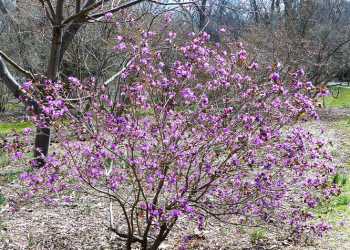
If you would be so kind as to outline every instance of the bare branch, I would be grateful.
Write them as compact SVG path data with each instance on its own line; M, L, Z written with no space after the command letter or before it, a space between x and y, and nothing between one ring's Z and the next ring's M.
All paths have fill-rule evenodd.
M117 12L122 10L133 6L142 2L147 1L145 0L137 0L130 2L126 4L113 8L103 12L94 14L89 16L89 18L95 19L103 16L107 13L112 13Z
M5 6L4 5L2 0L0 0L0 11L4 14L8 14L8 12Z
M93 1L89 1L93 3L89 4L87 4L80 12L67 18L67 19L62 22L62 25L65 25L74 21L78 19L79 21L81 18L85 18L88 14L89 12L95 9L100 6L103 2L104 1L99 1L97 2Z
M17 70L25 75L30 78L34 80L35 78L35 76L30 72L24 69L15 62L2 51L0 49L0 57L4 58L5 60Z
M75 9L76 13L75 11L76 14L80 12L81 10L81 0L76 0L76 4Z
M16 98L24 97L25 102L28 106L32 106L36 112L40 109L38 103L23 90L21 86L14 78L10 72L9 72L7 67L3 60L3 56L0 55L0 77L8 88Z
M44 9L45 7L45 12L48 19L50 20L51 24L54 24L54 19L53 21L54 16L53 18L49 11L47 7L45 5Z
M153 0L149 0L147 1L155 4L166 6L175 5L181 6L179 5L187 5L192 4L197 5L197 2L195 1L179 2L164 3L159 1Z
M88 0L84 5L79 13L73 15L62 22L62 25L70 24L63 34L61 51L60 52L60 60L59 58L60 63L62 62L64 54L73 40L75 36L79 30L84 24L84 21L86 21L88 13L96 8L101 5L103 1L100 1L96 3L95 0ZM146 0L136 0L120 6L115 8L112 8L113 12L115 12L132 6L142 2ZM102 16L106 14L104 13L100 13L89 17L89 18L93 19L97 18L94 16Z
M107 85L109 84L124 72L135 59L136 58L131 58L133 59L130 59L124 67L111 77L103 84Z
M55 19L56 14L55 13L54 9L50 0L45 0L45 1L47 4L49 9L48 11L51 17L51 19ZM50 18L48 15L49 19L50 19Z

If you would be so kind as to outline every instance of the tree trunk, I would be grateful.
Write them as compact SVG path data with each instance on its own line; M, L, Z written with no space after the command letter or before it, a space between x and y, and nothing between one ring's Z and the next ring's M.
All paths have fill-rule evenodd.
M275 12L275 0L273 0L271 1L270 12L270 20L272 24L274 22Z
M206 6L207 0L202 0L201 5L199 11L199 26L198 26L200 31L203 31L205 28L207 18L206 17Z
M56 0L55 12L53 9L51 12L47 13L53 25L52 32L51 47L47 70L47 80L56 81L59 79L59 72L64 54L79 30L84 24L86 15L91 11L98 8L103 2L98 3L96 0L86 0L82 7L81 4L81 0L76 0L76 16L70 16L72 22L68 22L63 25L63 9L65 0ZM34 152L34 156L37 161L36 167L41 167L45 163L41 156L47 156L48 154L50 142L50 129L49 124L45 127L38 127L35 139ZM9 72L0 54L0 77L4 79L5 84L13 93L17 97L26 94L21 91L21 87L15 80ZM112 12L117 12L142 2L145 0L136 0L109 10ZM26 101L29 106L34 106L37 113L42 112L37 101L33 99ZM0 0L0 12L7 13L7 9L2 5L3 1ZM103 16L105 12L102 12L95 15L95 18ZM202 0L205 4L207 0ZM47 1L51 4L51 0Z
M50 54L47 71L47 75L48 79L54 81L58 80L58 75L60 64L60 52L62 44L62 40L63 28L61 25L63 18L63 10L64 0L57 0L56 7L56 12L54 20L54 25L52 31L52 36ZM37 127L36 134L35 142L34 157L37 161L35 167L42 167L45 162L41 157L41 155L46 156L48 155L49 147L50 143L51 133L49 125L45 127Z
M250 0L250 4L253 11L254 19L255 23L258 24L259 22L259 13L258 6L256 0Z
M59 58L59 65L63 64L62 63L63 57L68 48L73 41L75 36L84 24L85 18L85 16L81 16L83 17L78 18L71 23L66 30L63 35L61 48ZM96 2L95 0L88 0L81 8L80 4L80 1L76 0L76 12L80 11L81 9L85 9L87 8Z

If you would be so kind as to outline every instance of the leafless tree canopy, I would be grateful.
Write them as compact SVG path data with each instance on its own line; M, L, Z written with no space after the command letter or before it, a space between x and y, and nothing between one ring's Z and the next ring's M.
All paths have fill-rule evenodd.
M111 46L115 33L115 22L126 25L126 32L133 32L127 24L127 15L144 23L143 29L148 30L157 27L157 18L167 12L172 14L174 31L184 34L191 32L206 32L210 34L213 42L220 42L220 29L225 28L232 40L243 41L245 45L256 57L267 64L281 62L286 73L298 67L303 67L314 84L321 84L336 78L344 79L350 76L350 65L348 59L350 55L350 2L343 0L198 0L191 1L164 0L123 0L119 1L99 0L10 0L0 0L0 76L2 85L15 96L23 95L20 84L29 79L39 82L44 79L63 80L72 75L82 79L93 76L100 82L112 79L116 68L124 67L129 58L121 58L112 51ZM42 153L47 154L50 137L50 128L38 129L36 146ZM104 17L107 12L113 13L113 21L109 22ZM272 58L269 62L267 58Z

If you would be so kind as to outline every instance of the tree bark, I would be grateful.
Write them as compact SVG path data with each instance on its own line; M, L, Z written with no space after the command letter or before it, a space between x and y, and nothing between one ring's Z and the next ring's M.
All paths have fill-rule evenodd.
M59 57L59 67L62 63L63 57L68 48L73 41L73 40L75 36L84 24L84 21L85 15L74 20L68 27L64 33L62 39L62 43L60 52ZM79 8L79 11L83 10L96 2L95 0L88 0L82 7L81 9L80 5L80 1L77 1L76 12Z
M259 11L258 6L256 0L250 0L250 4L253 11L254 16L254 20L257 25L259 22Z
M57 0L56 5L56 10L54 20L54 25L52 31L52 36L50 54L47 71L47 78L52 81L58 80L58 75L60 64L60 54L62 43L63 27L61 26L63 19L63 10L64 0ZM42 158L42 154L44 157L48 155L49 147L50 146L51 132L49 125L43 127L37 127L36 132L34 153L34 157L36 160L36 167L41 167L46 163Z
M202 0L201 5L199 9L199 26L198 26L200 31L204 31L203 30L205 27L207 18L206 17L206 6L207 0Z

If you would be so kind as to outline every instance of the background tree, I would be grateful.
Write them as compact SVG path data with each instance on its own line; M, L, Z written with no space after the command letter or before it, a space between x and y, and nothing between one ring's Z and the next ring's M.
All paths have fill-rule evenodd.
M44 22L39 24L44 26L43 30L50 30L50 35L44 37L49 38L46 45L47 51L42 55L47 58L46 68L46 72L41 72L41 70L34 74L26 74L27 77L31 76L31 80L39 84L43 84L43 79L49 79L54 82L61 79L61 66L66 52L71 45L78 32L86 23L99 22L104 18L109 16L132 7L143 2L150 2L145 0L123 1L119 1L117 6L112 2L106 1L88 0L83 3L82 1L58 0L56 1L46 0L35 2L32 8L38 13L40 18ZM39 159L41 155L47 156L50 142L50 130L49 126L37 127L35 146L35 156ZM6 68L3 59L10 59L2 53L0 59L1 67L0 76L15 96L24 95L26 93L20 90L21 86L15 80ZM21 11L21 7L27 8L27 2L18 5ZM16 69L20 68L16 62ZM7 8L5 13L9 14ZM40 2L41 7L38 6ZM24 73L23 69L21 72Z

